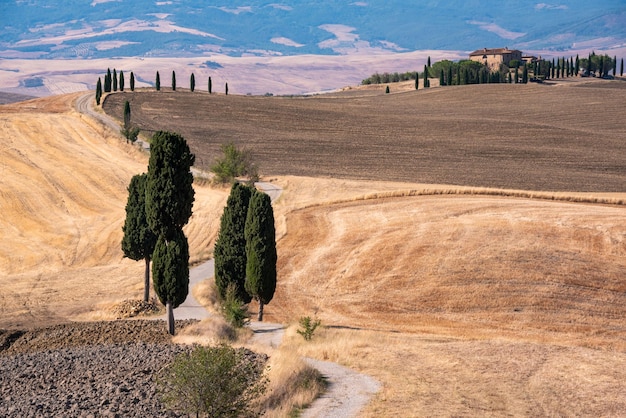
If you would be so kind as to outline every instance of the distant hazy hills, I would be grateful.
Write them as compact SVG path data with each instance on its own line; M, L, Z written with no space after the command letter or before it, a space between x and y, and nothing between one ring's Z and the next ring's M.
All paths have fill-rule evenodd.
M560 50L593 48L602 49L626 46L626 0L579 0L539 3L535 1L483 0L412 1L386 0L342 1L335 0L315 1L278 0L274 3L257 0L236 1L162 0L1 0L0 5L0 58L102 58L123 56L154 57L176 57L195 56L213 52L234 56L253 55L343 54L410 51L430 49L466 51L483 47L507 47L528 50Z

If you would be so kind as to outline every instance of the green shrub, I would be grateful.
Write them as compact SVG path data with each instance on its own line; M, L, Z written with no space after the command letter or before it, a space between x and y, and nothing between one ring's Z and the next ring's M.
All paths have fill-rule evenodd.
M157 379L157 388L162 401L167 408L180 413L198 416L220 417L254 416L257 400L265 391L267 386L267 379L263 374L265 362L252 352L242 349L235 349L227 345L223 344L215 347L196 347L192 352L179 355L172 364L162 370Z
M227 286L225 298L222 302L222 310L224 317L229 324L236 328L241 328L249 322L250 314L249 314L247 305L242 302L237 296L237 288L232 282Z
M307 341L311 340L316 329L321 323L321 320L316 320L314 321L308 316L304 317L301 317L299 321L301 328L297 330L297 333L303 336L303 338Z
M210 167L210 171L215 174L215 181L219 183L228 183L233 181L236 177L245 176L249 178L253 181L257 181L259 177L256 165L252 162L252 158L249 151L245 149L239 149L233 142L224 144L220 148L224 156L221 158L217 158L214 164Z

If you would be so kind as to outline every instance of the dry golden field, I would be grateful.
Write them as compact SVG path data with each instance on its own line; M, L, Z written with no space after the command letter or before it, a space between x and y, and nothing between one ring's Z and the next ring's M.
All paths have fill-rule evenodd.
M481 124L472 120L483 97L502 87L468 88L463 101L443 100L447 89L433 89L422 96L441 97L429 106L450 112L446 120L432 114L427 119L443 129L460 113L459 124L477 129L443 149L436 129L419 130L431 143L430 153L414 153L416 177L407 180L409 134L393 142L398 148L376 144L374 132L358 147L352 144L355 110L350 110L337 122L341 109L377 99L398 110L421 98L412 92L387 95L368 91L325 98L264 98L203 95L204 99L232 107L225 115L251 103L297 103L294 115L312 105L343 139L335 148L337 136L316 132L313 125L289 143L288 129L276 129L276 143L270 142L271 124L259 127L255 139L247 143L259 157L263 174L285 190L275 206L279 261L279 282L275 298L266 308L267 320L294 324L303 315L318 316L325 327L306 345L291 327L283 344L299 353L343 364L379 379L383 387L364 412L363 416L625 416L626 323L626 228L624 150L626 131L616 105L595 112L582 105L583 119L578 112L546 117L538 103L568 103L573 97L624 103L626 90L580 85L528 86L526 91L508 91L507 101L516 103L516 108L491 106L483 118L508 131L501 137L491 132L489 143L476 139ZM0 163L2 245L0 251L2 326L32 325L39 322L94 318L109 302L141 295L143 264L123 259L119 248L128 180L134 174L146 170L147 158L97 124L71 110L72 95L0 107L1 134ZM216 233L227 190L197 185L193 219L187 230L194 258L207 257ZM221 122L217 117L207 122L216 139L205 148L191 133L186 134L205 163L213 159L217 148L237 119ZM507 128L520 115L538 120L527 132L524 122ZM328 142L317 155L308 140ZM234 131L239 136L254 129L244 122ZM285 155L258 151L264 147L274 150L285 144ZM364 164L356 150L367 150L371 158ZM528 147L515 144L508 135L514 132ZM309 147L307 156L291 154L301 146ZM412 113L430 112L424 101ZM453 160L465 165L452 169L443 164ZM152 116L160 124L178 120ZM264 118L253 113L248 118L260 123ZM569 143L563 129L578 139ZM436 173L423 179L430 166ZM481 157L492 146L497 152ZM472 159L460 158L473 150Z

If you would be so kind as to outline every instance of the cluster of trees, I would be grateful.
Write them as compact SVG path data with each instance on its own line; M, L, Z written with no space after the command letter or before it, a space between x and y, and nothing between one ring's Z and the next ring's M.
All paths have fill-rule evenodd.
M276 286L276 266L277 258L274 219L270 197L266 194L246 185L237 182L233 185L221 218L220 229L214 250L215 268L215 283L221 299L225 300L230 289L241 303L246 304L255 299L259 304L258 320L263 321L263 307L272 300Z
M152 273L155 291L160 301L166 306L168 332L173 335L175 331L173 309L183 303L188 293L189 277L189 252L187 239L182 229L191 216L194 198L193 177L190 169L195 159L183 137L174 133L159 131L152 136L151 151L147 174L141 174L133 177L128 188L129 194L126 207L126 218L123 228L124 236L121 244L125 257L135 260L144 260L146 265L144 287L144 300L148 301L149 291L149 267L152 260Z
M502 65L495 72L483 63L467 59L454 62L447 60L443 60L430 65L430 56L422 74L416 71L401 73L376 73L362 81L362 85L377 84L384 84L403 81L415 80L415 86L417 90L420 77L424 79L424 87L429 87L430 83L429 78L439 76L440 86L494 83L526 83L533 80L570 77L579 75L605 77L612 71L613 75L617 75L617 57L602 56L591 53L588 58L571 57L567 58L563 57L550 60L540 59L528 64L522 61L512 60L508 65ZM620 76L623 76L623 58L620 67Z

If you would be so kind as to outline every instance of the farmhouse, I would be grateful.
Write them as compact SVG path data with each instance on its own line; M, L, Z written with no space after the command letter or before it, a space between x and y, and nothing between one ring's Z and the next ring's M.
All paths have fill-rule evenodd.
M508 65L512 59L520 61L522 58L522 52L518 50L510 50L506 47L504 48L490 49L486 48L474 51L469 56L470 60L479 62L485 64L492 70L498 70L501 64Z

